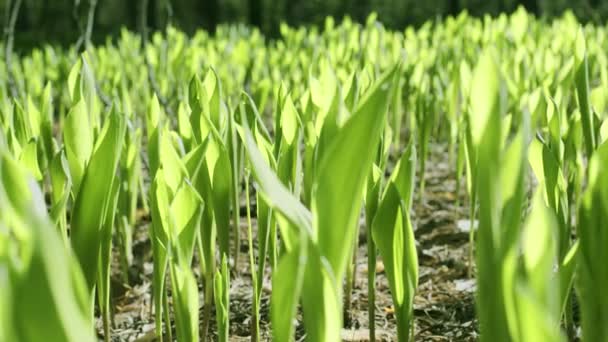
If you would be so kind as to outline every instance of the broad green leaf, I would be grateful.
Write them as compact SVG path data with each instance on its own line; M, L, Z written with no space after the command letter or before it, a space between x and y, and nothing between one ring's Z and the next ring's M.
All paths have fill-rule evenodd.
M173 263L171 269L171 279L174 308L176 331L178 341L199 341L199 295L196 280L188 264L181 264Z
M509 341L508 319L505 309L505 304L510 298L503 295L505 287L510 290L510 267L508 259L504 257L508 249L509 243L503 244L502 237L506 236L513 241L514 237L502 231L501 221L504 204L502 200L511 198L517 191L520 180L518 166L522 164L517 158L522 154L517 149L511 147L510 157L505 158L504 173L501 158L502 143L500 139L502 130L502 120L499 105L500 88L499 77L499 70L494 61L493 53L489 50L484 52L474 71L471 88L471 110L468 121L467 141L470 145L469 158L473 156L470 172L479 204L479 226L477 235L476 252L478 279L476 307L480 321L481 341L495 340L502 341ZM516 219L520 217L513 214L518 207L517 203L512 203L504 219ZM503 184L508 187L505 194L501 194L500 187ZM507 174L504 181L501 176L509 171L517 174Z
M56 146L53 136L53 124L54 110L52 100L52 95L51 84L48 82L44 90L43 99L43 103L41 109L41 127L40 127L43 146L44 146L45 158L49 164L56 152Z
M171 192L171 196L174 195L182 181L187 175L187 170L173 144L169 131L165 128L160 134L159 141L160 142L159 149L160 162L159 166L164 170L164 179Z
M373 238L383 258L397 317L397 330L400 341L408 341L410 325L412 320L413 300L418 282L418 263L413 230L406 209L395 184L391 182L387 187L384 196L379 205L372 227Z
M579 238L578 271L578 279L577 288L580 301L583 335L584 341L599 341L608 339L608 327L603 323L608 315L608 297L602 294L604 290L608 285L608 270L603 262L608 256L608 251L605 247L608 243L608 235L605 228L605 223L608 219L608 179L605 172L605 168L608 163L608 143L603 143L595 152L589 163L589 181L587 189L583 195L579 210L579 223L577 231Z
M559 272L560 294L560 312L563 314L568 304L569 295L574 283L576 270L578 262L579 247L579 243L577 240L572 246L568 252L565 257L561 262Z
M86 52L81 55L82 63L82 68L80 73L81 91L82 99L86 105L86 111L88 115L92 131L97 135L100 125L100 119L99 100L97 94L97 90L96 81L93 69L89 64L86 56L87 52Z
M112 189L116 178L115 174L123 144L126 130L125 118L113 110L107 119L85 171L81 186L76 196L71 219L71 236L72 246L83 270L90 290L94 287L99 254L100 234L107 211L116 209L110 208Z
M38 157L38 142L36 139L32 139L26 144L21 152L20 161L37 181L41 181L43 177L40 167Z
M230 298L229 294L230 290L229 272L225 255L222 259L221 269L217 270L214 277L214 295L216 306L216 314L218 325L218 333L219 337L218 341L225 342L229 342L229 302Z
M82 66L82 59L77 59L76 63L72 67L69 72L67 82L69 98L71 103L74 104L79 101L81 97L80 74Z
M293 340L294 324L298 302L302 289L307 257L306 239L301 239L299 245L292 250L285 253L279 261L276 270L273 271L272 278L272 285L273 291L271 299L271 318L273 325L273 338L277 341L289 341Z
M606 119L601 126L600 131L600 144L602 144L608 141L608 119Z
M196 240L196 234L199 227L203 206L203 202L201 198L194 188L184 181L175 195L170 206L171 216L170 226L174 229L170 232L173 243L179 250L174 249L173 253L181 252L180 259L188 263L192 260L194 248Z
M252 167L253 174L257 183L258 189L270 207L278 211L294 228L307 230L312 235L312 216L309 210L305 207L288 191L265 161L248 127L246 125L239 130L247 155ZM283 239L288 246L293 245L289 241L290 236L297 236L297 233L292 232L286 227L281 227Z
M224 253L229 254L230 240L230 217L232 182L232 168L226 147L215 139L211 139L206 153L207 165L211 179L212 200L211 204L213 208L214 218L216 224L220 249L220 254Z
M192 128L189 119L189 114L184 104L180 102L178 109L178 123L179 133L181 138L184 142L186 150L190 151L192 147L192 141L193 137Z
M164 310L162 304L163 295L165 290L165 286L166 270L168 261L169 235L168 227L170 199L169 190L165 178L163 169L162 168L157 171L154 180L150 188L150 205L152 220L150 227L150 232L152 247L154 267L153 268L153 295L155 314L156 334L162 334L162 314Z
M416 148L411 140L396 165L390 179L390 182L394 183L396 188L399 192L400 196L404 202L406 210L410 211L414 192L415 180L415 174L417 161Z
M80 100L72 108L65 119L63 133L63 137L66 155L70 168L70 173L74 186L74 197L78 194L83 177L93 149L93 138L92 131L88 128L90 123L84 102Z
M354 238L363 196L363 190L366 178L371 169L386 119L386 114L395 77L398 73L398 66L394 66L379 79L368 93L362 98L356 111L340 130L328 147L316 170L312 196L313 230L319 245L320 252L328 261L337 281L341 281L349 255L349 248ZM343 201L349 197L350 201Z
M533 201L532 210L523 229L521 239L522 261L521 266L522 270L521 274L515 281L514 300L517 311L518 327L515 331L519 334L514 340L523 341L539 340L550 341L561 341L560 320L559 286L554 280L554 267L557 257L557 236L559 232L557 222L553 213L542 198L540 189Z
M315 245L309 243L305 261L304 281L302 291L302 304L304 315L304 325L306 326L307 340L312 342L335 341L340 341L340 335L342 328L341 320L342 310L342 301L340 287L336 286L337 281L329 263L326 258L320 254L320 249Z
M499 70L494 60L493 51L489 50L483 52L473 73L471 84L471 108L469 124L472 133L473 143L478 146L481 143L482 137L488 126L494 120L500 119L495 115L499 109Z
M581 115L581 120L585 142L585 150L588 156L590 156L596 147L596 135L594 126L595 116L591 108L590 100L588 60L586 51L582 51L583 56L579 63L575 73L575 81L576 91L579 108ZM577 56L581 53L578 47L576 52ZM584 42L584 37L580 39Z
M15 334L14 339L21 341L94 341L92 315L84 278L72 255L62 242L47 216L43 196L37 185L24 171L21 167L3 152L0 152L0 206L13 213L12 217L0 215L0 226L6 226L10 229L25 229L25 232L14 231L17 239L11 242L28 252L19 254L20 260L12 260L9 264L0 251L0 271L6 276L7 266L9 283L3 282L11 293L11 299L14 305L2 308L12 319L10 334ZM56 268L58 261L64 267ZM23 224L20 228L15 224Z

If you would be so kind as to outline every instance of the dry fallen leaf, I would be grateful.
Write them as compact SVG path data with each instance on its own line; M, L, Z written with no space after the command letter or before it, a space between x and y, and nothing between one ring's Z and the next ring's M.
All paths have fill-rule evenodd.
M380 260L379 259L376 263L376 273L379 274L384 272L384 265L382 261ZM368 273L368 269L365 265L365 267L363 267L363 272L367 274Z

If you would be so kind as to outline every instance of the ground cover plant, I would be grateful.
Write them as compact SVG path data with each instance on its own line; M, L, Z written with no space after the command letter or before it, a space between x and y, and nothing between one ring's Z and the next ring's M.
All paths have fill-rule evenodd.
M13 53L10 40L1 43L0 81L0 341L237 341L367 341L371 340L608 341L608 270L605 265L608 236L604 223L608 218L608 28L581 24L569 13L553 21L540 20L520 9L509 16L474 18L465 13L402 31L386 30L372 13L365 24L327 18L323 27L298 28L281 25L279 40L268 40L255 29L237 25L220 26L213 36L203 30L190 37L171 26L150 35L123 30L119 38L94 47L85 36L82 43L67 49L46 45L21 56Z

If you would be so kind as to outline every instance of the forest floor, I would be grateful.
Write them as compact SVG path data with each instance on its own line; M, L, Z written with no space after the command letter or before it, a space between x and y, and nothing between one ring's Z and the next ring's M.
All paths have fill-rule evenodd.
M478 326L474 308L475 280L468 275L469 251L469 211L465 181L462 182L459 197L455 192L454 166L449 165L446 145L431 144L425 173L426 187L422 200L416 190L412 220L414 226L420 267L419 274L419 287L414 302L415 330L415 341L475 341L478 336ZM114 327L112 333L112 341L156 341L151 301L152 267L152 252L148 235L149 217L142 217L133 241L134 259L130 271L130 285L125 285L119 276L118 263L114 263L113 289ZM251 319L252 296L251 277L248 264L247 227L242 219L241 257L238 266L238 276L231 276L230 303L230 341L250 341L249 330ZM368 335L367 256L365 227L361 225L356 263L356 279L352 295L349 326L344 329L342 335L343 341L369 341ZM397 341L395 321L390 293L381 258L375 266L377 273L375 326L377 341ZM263 290L261 309L261 333L263 341L271 341L271 331L269 315L270 279L267 275ZM305 341L304 327L299 313L296 334L297 341ZM212 322L209 333L212 340L217 340L214 322ZM100 322L98 322L99 337L103 336ZM194 272L198 274L198 266L193 266ZM204 300L201 293L200 304Z

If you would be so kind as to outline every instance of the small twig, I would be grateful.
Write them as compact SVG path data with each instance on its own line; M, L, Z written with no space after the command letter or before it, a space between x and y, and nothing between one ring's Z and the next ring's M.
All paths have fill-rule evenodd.
M87 24L86 29L81 37L80 41L84 42L85 50L88 50L91 46L91 38L94 21L97 0L89 0L89 10L87 20ZM94 80L94 84L96 92L104 105L105 109L111 107L111 101L108 97L103 91L99 83L95 77Z
M585 11L592 19L595 23L600 23L601 21L600 15L599 15L597 10L590 4L588 0L584 0L583 3L583 4L585 7Z
M11 8L12 1L8 0L7 9L7 14L5 24L5 39L6 43L5 48L5 63L7 71L7 82L12 98L18 98L19 93L13 73L12 68L12 58L14 39L14 31L16 22L21 4L21 0L17 0Z
M83 31L84 31L81 23L79 19L79 15L78 12L80 5L80 0L75 0L73 8L71 13L72 19L72 20L75 24L78 30L79 37L75 45L76 52L77 51L81 51L81 47L83 43Z
M89 9L86 29L84 33L84 43L87 49L91 44L91 38L94 21L95 12L97 4L97 0L90 0L89 3Z
M81 1L75 1L72 13L73 19L76 23L80 32L79 38L76 44L76 50L79 52L83 52L88 50L92 46L91 39L94 21L97 0L89 0L89 5L86 28L84 31L78 17L78 8ZM106 109L110 107L112 103L110 98L105 94L96 78L94 78L93 81L96 93Z
M144 60L147 68L148 80L153 91L156 95L159 102L163 107L165 111L169 116L174 117L174 114L172 109L169 105L166 99L160 91L155 75L153 67L151 63L148 58L146 51L147 51L148 34L147 21L147 14L148 0L141 0L140 17L140 32L142 43L142 52L144 56ZM170 10L169 13L173 13Z

